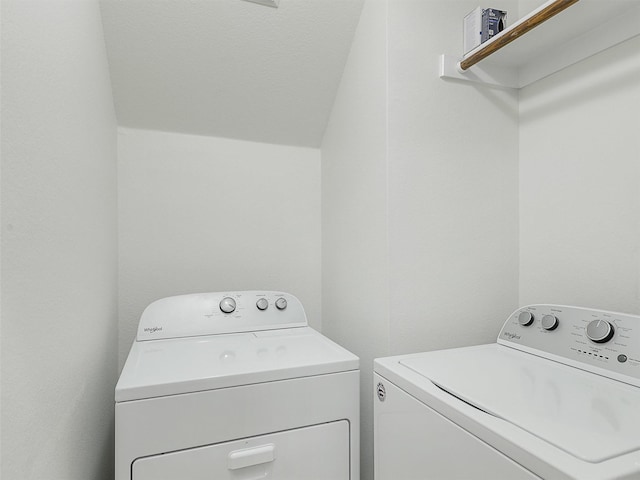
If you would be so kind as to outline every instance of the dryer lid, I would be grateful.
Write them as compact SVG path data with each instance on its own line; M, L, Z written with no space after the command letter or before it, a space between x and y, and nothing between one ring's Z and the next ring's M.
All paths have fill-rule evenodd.
M502 419L585 461L596 463L640 449L640 388L496 344L431 352L402 360L401 364L424 377L453 396L477 408Z
M357 357L309 327L283 329L242 333L167 339L134 343L115 390L115 401L119 402L223 388L359 369L359 361Z

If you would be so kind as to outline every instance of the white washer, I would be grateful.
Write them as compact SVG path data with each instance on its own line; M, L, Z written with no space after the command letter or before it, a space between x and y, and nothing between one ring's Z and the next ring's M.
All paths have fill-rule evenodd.
M116 453L115 478L119 480L203 480L276 478L280 479L355 480L359 478L359 358L309 327L303 307L296 297L285 293L246 291L186 295L162 299L149 305L142 315L135 340L115 390Z
M377 480L446 479L565 479L588 480L640 479L640 317L631 315L565 306L533 305L516 310L506 321L496 343L492 344L377 359L374 364L375 470Z

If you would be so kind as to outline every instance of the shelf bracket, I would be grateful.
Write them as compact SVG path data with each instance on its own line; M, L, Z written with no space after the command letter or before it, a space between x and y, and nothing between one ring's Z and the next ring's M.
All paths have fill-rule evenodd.
M502 87L515 88L519 88L518 76L516 70L509 68L500 68L493 66L489 69L484 69L481 65L477 65L465 71L459 69L460 57L444 54L440 56L439 75L440 78L449 78Z

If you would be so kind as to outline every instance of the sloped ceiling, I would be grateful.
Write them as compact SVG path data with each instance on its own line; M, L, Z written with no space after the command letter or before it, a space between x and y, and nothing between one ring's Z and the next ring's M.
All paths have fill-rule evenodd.
M281 144L316 147L320 144L364 0L280 0L278 9L240 0L103 0L101 7L118 122L122 126L214 136Z

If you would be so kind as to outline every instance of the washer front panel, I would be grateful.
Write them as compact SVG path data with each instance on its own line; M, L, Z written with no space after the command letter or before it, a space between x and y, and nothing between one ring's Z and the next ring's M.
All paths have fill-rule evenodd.
M588 462L574 456L520 427L477 408L438 387L427 377L404 365L405 361L419 358L436 352L428 352L375 359L374 364L374 372L478 438L542 478L552 480L609 480L636 479L640 478L640 450L597 463ZM563 367L565 366L499 345L493 344L452 350L454 351L490 348L501 349L523 358L529 357L544 363ZM535 402L533 398L529 398L522 406L523 409L536 409L544 411L544 403ZM585 436L597 444L600 440L594 430L587 428L590 424L585 424ZM384 402L384 408L392 404L391 393L388 383L383 382L388 394ZM567 370L605 380L597 376L566 367ZM479 376L479 383L491 376L492 372L487 372ZM598 405L588 405L594 409L599 409L597 415L607 415ZM464 458L464 452L454 450L453 454L455 458ZM490 390L493 385L483 384L480 388ZM420 455L423 449L417 446L415 455ZM469 356L465 355L467 362L473 356L471 351ZM610 381L610 383L625 386L621 382ZM505 385L509 384L509 378L505 378ZM379 402L376 396L373 402ZM448 459L454 458L449 454ZM583 410L588 408L584 405Z
M498 343L541 356L640 387L640 316L590 309L567 306L551 305L530 305L517 310L508 318L499 334ZM524 315L533 316L533 321L524 326L521 320ZM606 335L610 325L613 335ZM556 318L555 327L553 323L551 317ZM593 341L590 336L601 341Z
M640 390L636 387L505 347L494 344L430 352L400 360L400 364L424 377L456 399L460 399L477 408L524 430L581 460L592 463L602 462L640 449Z
M474 435L468 432L389 381L374 372L374 385L382 384L390 396L384 401L374 398L374 413L375 433L374 450L375 476L376 480L420 479L425 480L476 479L541 480L541 479Z

